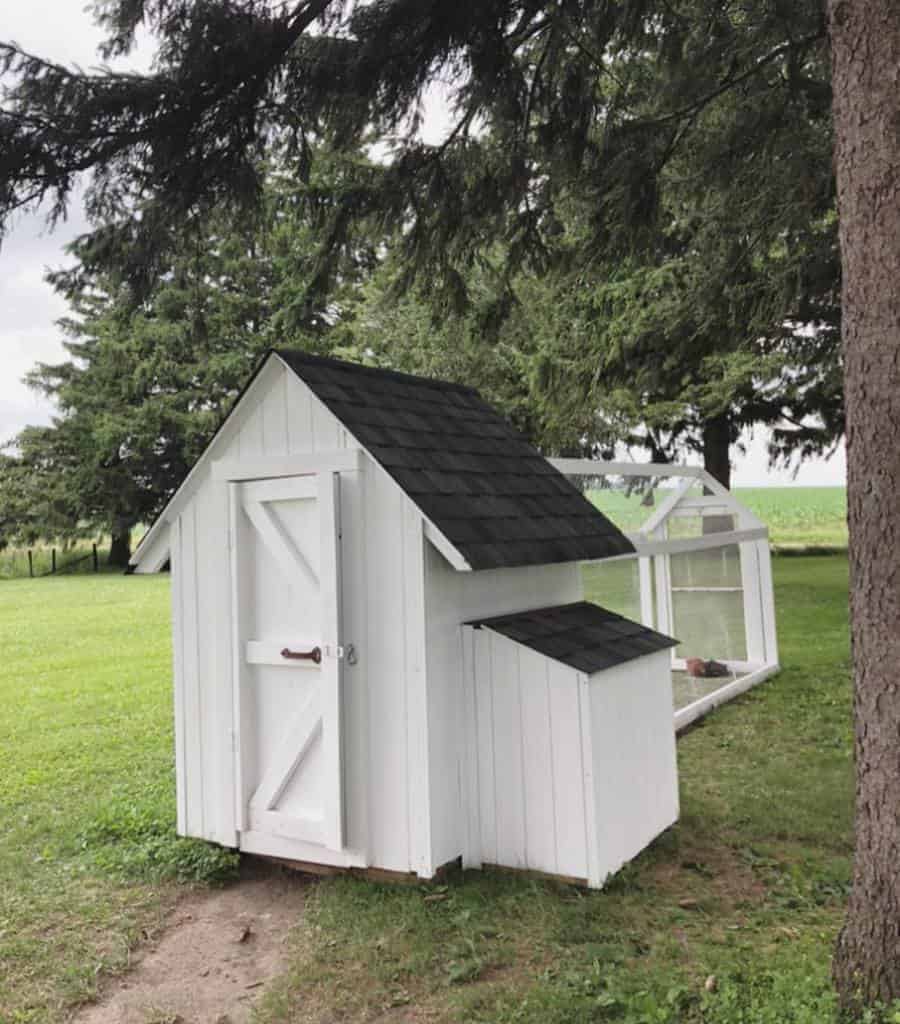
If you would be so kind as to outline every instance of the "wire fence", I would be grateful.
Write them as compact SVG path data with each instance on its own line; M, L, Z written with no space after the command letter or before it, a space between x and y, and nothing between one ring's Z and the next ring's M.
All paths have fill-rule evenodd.
M10 548L0 553L0 579L29 578L41 578L56 575L80 573L98 573L100 569L100 558L97 544L93 542L89 548L82 545L59 549L55 547Z
M42 576L64 574L89 569L94 573L99 572L99 561L97 545L93 543L91 551L78 557L72 558L61 564L57 564L56 549L51 549L51 569L38 575Z

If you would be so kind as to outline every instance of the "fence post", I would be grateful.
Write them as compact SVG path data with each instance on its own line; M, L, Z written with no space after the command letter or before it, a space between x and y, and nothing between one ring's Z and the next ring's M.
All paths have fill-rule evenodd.
M27 554L29 570L29 577L33 578L34 574L33 567L33 553L31 549L28 549Z
M52 547L51 552L51 574L55 574L57 566L56 553L56 549Z
M99 570L98 551L96 541L92 546L93 570L96 574Z

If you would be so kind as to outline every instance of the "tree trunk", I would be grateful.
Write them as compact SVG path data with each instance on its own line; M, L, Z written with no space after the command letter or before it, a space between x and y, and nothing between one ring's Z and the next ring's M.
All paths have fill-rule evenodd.
M126 568L129 562L131 554L131 528L124 528L112 531L110 549L108 559L108 564L114 566Z
M704 467L715 479L725 487L730 489L731 468L730 463L731 426L727 413L703 422L702 439Z
M730 463L731 424L727 413L704 423L702 435L704 467L719 483L730 489L731 468ZM702 531L704 535L726 532L736 529L736 525L733 515L707 514L702 517ZM708 488L704 488L704 493L708 495L712 493Z
M853 663L856 778L856 851L847 918L837 943L832 971L842 1004L853 1011L866 1004L900 998L900 512L900 322L900 106L897 99L900 74L900 5L894 0L829 0L842 270L850 544L850 604Z

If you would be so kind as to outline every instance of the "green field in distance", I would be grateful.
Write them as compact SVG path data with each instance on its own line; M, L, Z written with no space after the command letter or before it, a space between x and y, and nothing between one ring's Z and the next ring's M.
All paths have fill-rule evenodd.
M844 487L816 487L782 486L783 487L736 488L733 494L768 526L773 547L786 549L830 547L845 548L847 544L846 491ZM652 513L652 507L643 506L637 496L629 496L619 490L591 489L588 493L592 501L621 527L627 530L636 530Z

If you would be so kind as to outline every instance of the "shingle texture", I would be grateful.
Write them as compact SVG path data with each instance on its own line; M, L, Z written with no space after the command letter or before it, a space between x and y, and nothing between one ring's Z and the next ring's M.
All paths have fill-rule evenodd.
M559 662L586 673L594 673L654 652L675 646L678 641L594 604L586 602L578 602L469 622L470 626L485 627Z
M634 551L631 542L499 414L470 387L322 358L287 349L277 353L394 479L475 570L606 558Z

